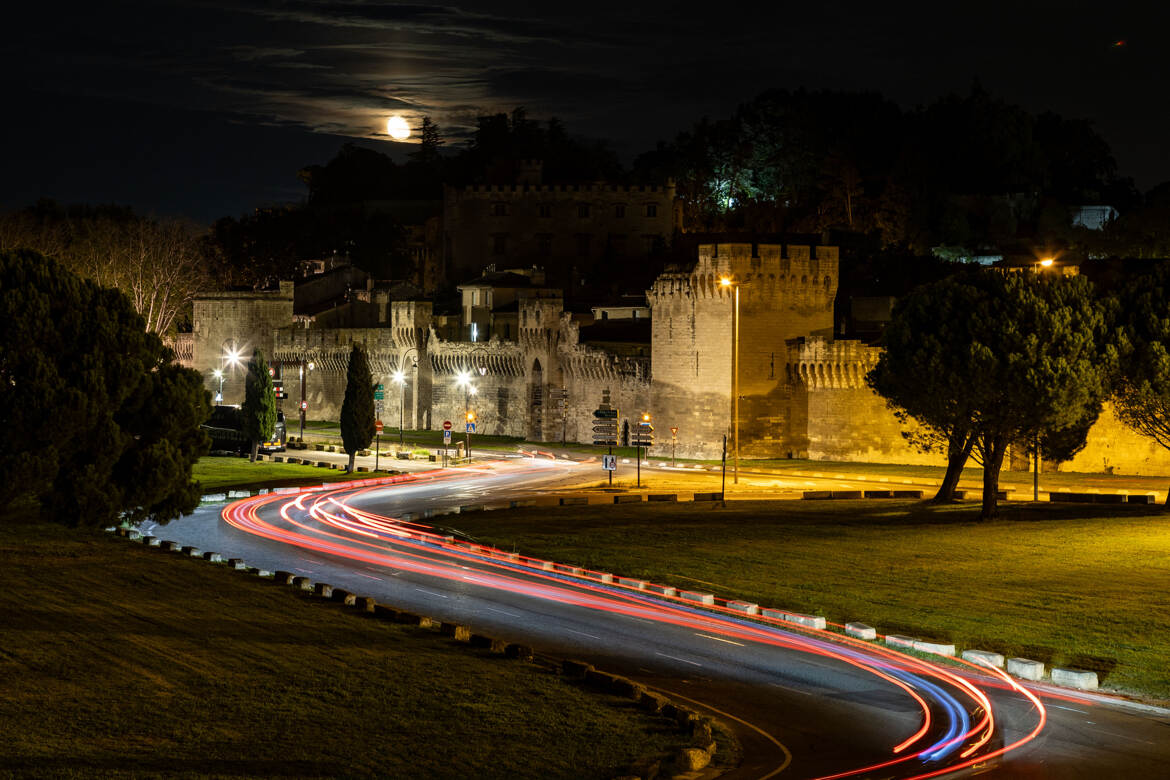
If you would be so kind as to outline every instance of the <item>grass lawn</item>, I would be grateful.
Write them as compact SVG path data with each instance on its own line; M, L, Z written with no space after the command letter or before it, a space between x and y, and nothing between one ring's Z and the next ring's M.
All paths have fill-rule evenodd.
M349 474L342 471L295 464L277 463L266 461L253 463L246 458L227 456L205 456L197 461L193 469L193 479L200 483L205 494L234 489L306 485L396 474L396 471L381 471L374 473Z
M1097 507L1041 504L1001 505L1002 520L979 523L977 504L940 507L902 501L765 502L735 501L720 509L708 504L655 504L513 510L459 516L460 530L507 549L630 576L733 596L764 605L820 614L835 622L862 621L880 631L955 642L960 649L979 648L1097 671L1103 686L1170 699L1170 519L1159 507Z
M0 717L6 746L0 753L0 776L293 776L539 778L608 778L638 758L662 754L682 741L664 721L636 711L632 703L583 690L533 666L459 646L431 632L381 622L226 568L136 545L105 534L1 520L0 569L5 574L0 596Z

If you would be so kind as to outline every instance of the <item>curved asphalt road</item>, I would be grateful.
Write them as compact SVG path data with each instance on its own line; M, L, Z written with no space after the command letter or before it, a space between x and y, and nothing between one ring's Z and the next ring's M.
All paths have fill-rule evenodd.
M822 777L854 772L861 777L958 776L947 769L1019 742L1020 747L960 771L1006 777L1158 777L1170 770L1170 712L1137 713L1082 695L1042 696L1046 713L1007 683L947 667L941 674L911 658L902 663L876 650L820 641L813 635L748 622L566 573L542 570L539 563L514 562L464 544L450 545L412 524L394 524L389 518L522 495L582 478L578 466L562 461L529 459L496 462L472 469L418 473L397 484L284 495L238 502L226 509L207 507L162 529L144 531L266 568L287 570L417 613L471 625L474 630L532 645L541 651L586 660L708 709L735 730L748 756L732 777ZM979 696L986 696L995 721L988 730Z

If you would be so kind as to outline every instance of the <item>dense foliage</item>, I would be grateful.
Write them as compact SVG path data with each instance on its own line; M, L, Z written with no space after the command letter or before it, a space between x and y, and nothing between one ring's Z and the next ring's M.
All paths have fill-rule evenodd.
M1170 266L1163 262L1148 274L1135 279L1121 294L1121 328L1125 347L1116 397L1117 409L1122 420L1137 431L1153 439L1161 446L1170 449Z
M209 414L208 398L199 373L174 364L174 358L122 293L78 277L53 260L31 251L0 252L0 475L0 502L33 499L48 519L74 526L105 526L119 519L166 521L196 508L200 490L191 480L192 464L207 451L207 439L198 427Z
M374 387L367 354L363 346L354 343L350 353L347 370L347 383L340 415L340 426L344 448L349 456L349 471L353 471L357 451L367 448L375 437Z
M973 447L979 452L984 468L983 516L995 516L999 472L1009 444L1039 442L1055 456L1067 458L1080 447L1108 392L1117 362L1110 306L1096 297L1092 284L1083 277L979 270L922 286L899 303L884 337L885 351L868 379L872 387L900 411L933 430L936 441L946 442L949 458L960 468Z
M251 442L251 460L255 462L259 444L271 438L274 432L277 416L275 393L269 368L262 351L256 348L247 366L245 381L245 398L242 409L243 417L243 432Z

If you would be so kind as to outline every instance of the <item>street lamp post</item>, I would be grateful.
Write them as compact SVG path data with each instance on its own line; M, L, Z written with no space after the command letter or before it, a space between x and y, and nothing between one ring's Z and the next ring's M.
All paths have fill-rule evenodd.
M218 379L219 385L217 394L214 401L218 404L222 403L223 399L223 385L225 377L224 372L220 369L214 369L213 374L214 378Z
M739 292L740 284L729 277L721 277L720 284L724 287L732 287L734 291L734 302L732 323L733 337L732 364L732 417L733 459L733 484L738 484L739 442L739 384L738 380L739 362L738 358L739 342Z
M306 362L302 356L299 362L299 376L300 392L299 417L299 439L303 444L303 439L307 405L306 402L306 382L307 370L310 371L316 366L312 361Z
M400 370L395 370L392 375L392 381L399 386L400 398L400 423L399 427L400 433L400 450L404 449L404 417L405 395L405 376L404 372Z

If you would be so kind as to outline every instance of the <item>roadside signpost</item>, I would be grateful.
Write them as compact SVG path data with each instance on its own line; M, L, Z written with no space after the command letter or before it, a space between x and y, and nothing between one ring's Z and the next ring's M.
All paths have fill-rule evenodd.
M673 426L669 429L671 430L672 452L672 467L676 467L676 452L677 442L678 426Z
M375 447L375 472L379 471L380 449L380 436L383 430L383 424L380 419L376 419L375 422L376 440Z
M603 457L603 467L608 473L609 484L612 485L613 474L616 469L616 458L612 452L612 447L617 444L619 410L610 406L607 395L605 399L598 409L593 412L593 444L609 446L609 454Z
M374 401L380 401L384 399L384 384L376 384L374 392Z
M647 448L653 445L653 427L651 423L651 415L648 413L643 413L641 421L637 425L635 430L632 435L633 443L637 449L638 462L637 477L637 486L640 487L640 474L641 452L643 447Z

